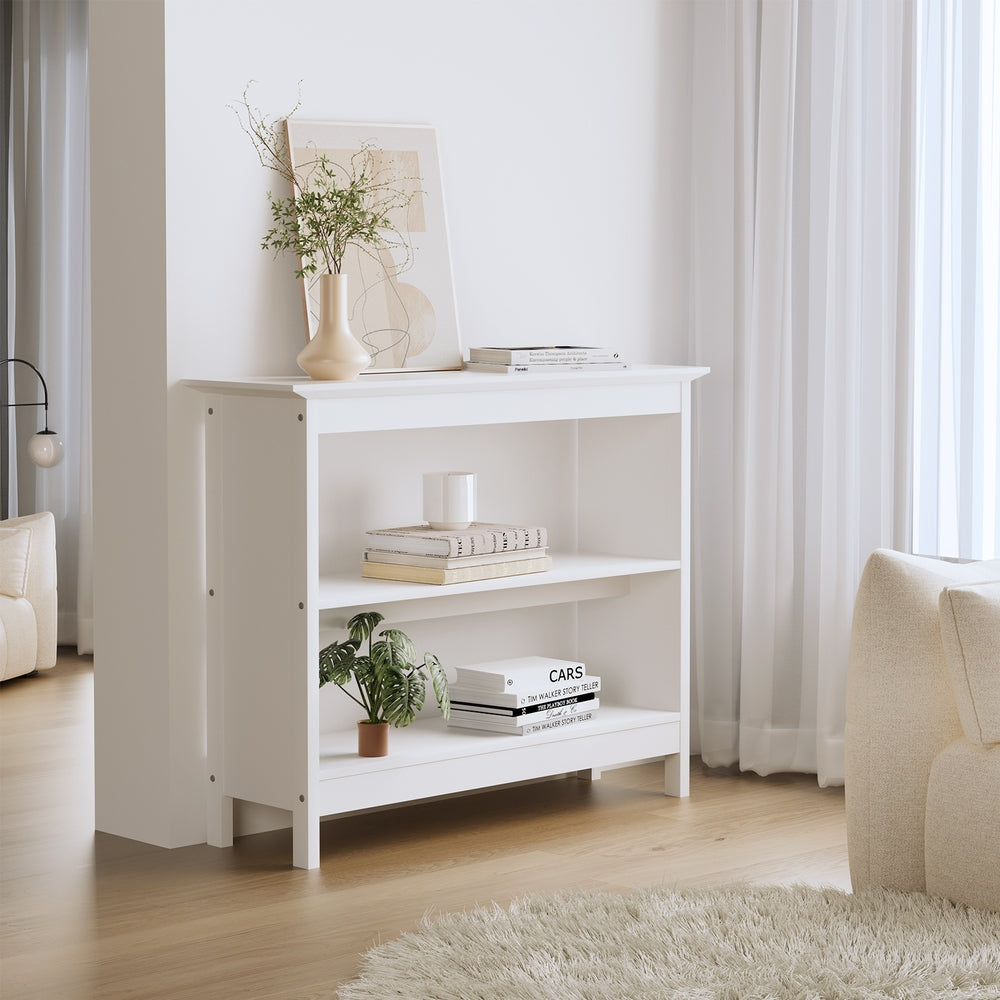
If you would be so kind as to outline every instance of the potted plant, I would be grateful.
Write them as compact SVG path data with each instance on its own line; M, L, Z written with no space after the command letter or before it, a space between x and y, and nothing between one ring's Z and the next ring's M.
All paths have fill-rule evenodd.
M447 678L438 657L431 653L424 653L422 664L418 664L415 644L403 631L392 628L382 629L375 639L375 631L385 618L377 610L356 614L347 624L349 638L326 646L319 654L319 678L321 687L332 682L363 708L367 717L358 723L358 755L367 757L386 756L389 726L402 727L410 724L425 702L426 680L430 678L436 699L445 719L450 713ZM347 687L353 681L357 689L357 696ZM367 652L360 652L367 643Z
M412 261L409 240L392 224L395 213L407 208L418 191L419 178L401 178L386 166L376 143L363 143L346 164L336 163L320 151L314 159L295 168L288 141L287 120L299 109L301 99L285 119L271 119L249 104L247 84L240 107L234 108L243 130L248 134L263 166L274 172L289 186L287 197L268 192L273 224L262 240L261 249L293 253L299 263L294 275L302 280L319 272L320 298L320 321L316 332L297 358L300 367L314 379L351 380L371 363L369 351L349 332L347 275L342 273L344 257L351 246L377 261L388 251L403 251L402 259L393 270L398 276Z

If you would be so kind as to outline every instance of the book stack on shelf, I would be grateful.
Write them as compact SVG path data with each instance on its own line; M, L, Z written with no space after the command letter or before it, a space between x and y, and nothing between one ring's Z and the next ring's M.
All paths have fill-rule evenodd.
M587 675L583 662L536 656L530 656L483 663L456 668L456 682L449 685L451 708L448 726L521 736L542 733L580 724L594 719L599 707L600 676Z
M362 576L367 578L442 585L545 572L551 568L551 559L547 553L547 530L543 527L472 522L466 530L433 530L427 524L366 531L367 546L362 555Z
M466 370L498 374L512 374L534 372L586 371L590 372L627 369L631 367L630 363L622 359L618 352L607 348L579 346L538 346L515 348L470 348L469 359L464 366Z

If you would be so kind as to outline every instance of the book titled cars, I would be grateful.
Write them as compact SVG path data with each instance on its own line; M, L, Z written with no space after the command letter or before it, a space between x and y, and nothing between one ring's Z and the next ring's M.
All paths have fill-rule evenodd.
M536 655L460 666L456 668L456 681L449 685L451 712L448 723L450 727L521 736L550 732L590 721L594 718L599 707L600 677L587 675L585 663Z

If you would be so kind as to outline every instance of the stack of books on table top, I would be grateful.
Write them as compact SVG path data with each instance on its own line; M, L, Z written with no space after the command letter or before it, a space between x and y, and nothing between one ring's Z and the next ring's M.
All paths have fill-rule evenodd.
M538 346L514 348L470 348L469 359L464 366L466 370L504 374L512 374L533 372L590 371L620 370L631 368L630 363L622 359L618 352L607 348L579 346Z
M368 578L440 585L491 579L543 572L551 569L551 559L547 553L547 532L544 527L472 522L466 530L435 530L426 525L420 525L370 530L366 534L367 547L362 555L362 576Z
M486 662L457 668L455 682L449 685L451 708L448 726L481 730L512 735L527 735L552 731L593 720L599 707L600 676L588 676L583 662L536 656Z

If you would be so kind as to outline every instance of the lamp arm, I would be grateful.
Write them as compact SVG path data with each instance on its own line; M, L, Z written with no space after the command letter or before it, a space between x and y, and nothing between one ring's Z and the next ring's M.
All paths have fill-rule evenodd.
M41 384L43 391L43 402L25 403L11 403L5 404L9 407L26 406L35 406L42 405L44 408L44 429L43 433L49 433L48 422L48 395L47 386L43 376L37 367L30 362L19 358L9 358L0 360L0 366L4 366L11 363L18 363L23 364L30 368L37 376Z
M4 403L6 407L19 406L44 406L44 430L32 436L28 444L28 452L33 462L43 468L51 468L60 462L64 453L64 446L57 433L48 428L48 392L46 383L38 368L30 362L17 358L0 359L0 367L16 362L27 366L35 373L41 383L43 391L43 401L31 403Z

